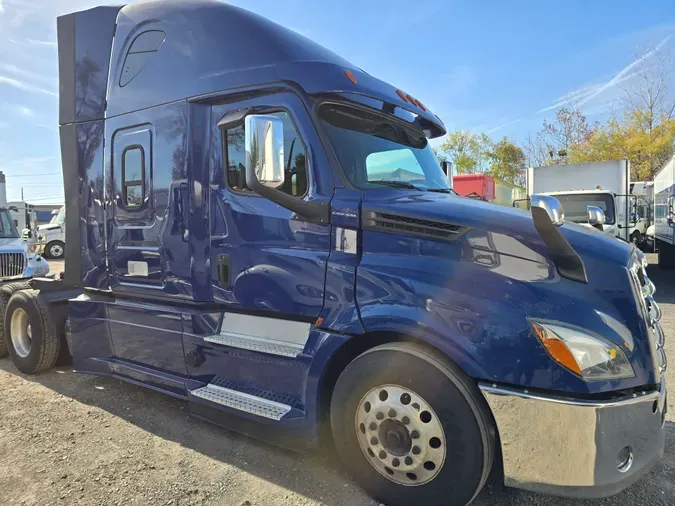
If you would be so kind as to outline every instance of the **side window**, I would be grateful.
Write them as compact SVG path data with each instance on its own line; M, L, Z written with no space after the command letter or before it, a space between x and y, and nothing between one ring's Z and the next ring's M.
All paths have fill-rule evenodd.
M284 112L271 113L282 120L284 130L285 182L280 190L292 196L301 197L306 194L308 182L307 177L307 163L305 146L296 129L288 113ZM236 191L251 191L246 187L245 148L244 142L245 134L244 126L242 125L228 130L224 133L225 154L224 158L227 162L226 175L226 181L229 188Z
M139 145L127 147L124 151L122 157L122 196L123 204L126 209L137 209L142 207L145 197L145 158L143 148Z

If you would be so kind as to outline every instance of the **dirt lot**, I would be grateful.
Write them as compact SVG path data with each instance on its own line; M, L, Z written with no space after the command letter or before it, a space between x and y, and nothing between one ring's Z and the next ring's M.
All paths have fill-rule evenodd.
M8 359L1 359L0 367L0 503L4 505L54 505L69 504L102 505L317 505L376 505L348 478L329 449L310 455L300 455L243 437L189 417L186 403L114 379L77 375L64 368L31 377L19 374ZM666 456L660 465L636 485L619 495L605 500L582 502L586 505L675 505L675 395L670 394ZM657 285L657 298L662 305L671 365L667 377L672 391L675 387L675 273L663 273L651 265L650 275ZM569 506L583 503L511 490L485 490L474 505L546 505Z

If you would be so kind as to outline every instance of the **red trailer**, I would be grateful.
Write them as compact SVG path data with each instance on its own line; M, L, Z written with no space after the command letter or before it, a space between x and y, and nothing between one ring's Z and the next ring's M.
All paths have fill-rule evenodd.
M457 175L453 175L453 188L459 195L469 197L479 198L482 200L492 202L495 198L495 181L493 177L483 174L461 174Z

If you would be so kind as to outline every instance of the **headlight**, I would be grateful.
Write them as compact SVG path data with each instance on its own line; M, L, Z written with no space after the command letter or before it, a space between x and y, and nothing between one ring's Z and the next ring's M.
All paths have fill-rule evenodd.
M535 334L553 360L580 377L586 381L595 381L635 377L634 372L626 356L619 346L601 337L590 334L580 329L547 322L539 322L531 321L531 325Z

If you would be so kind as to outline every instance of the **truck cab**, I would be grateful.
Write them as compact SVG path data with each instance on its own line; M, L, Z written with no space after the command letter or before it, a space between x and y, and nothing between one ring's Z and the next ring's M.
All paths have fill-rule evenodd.
M44 253L48 258L57 259L63 258L65 251L66 225L66 207L64 205L56 211L52 213L52 217L49 223L38 225L38 232L45 246Z
M59 347L68 346L76 372L111 376L183 399L197 417L294 449L315 448L331 437L344 464L366 491L385 504L469 504L494 472L506 485L568 496L600 496L618 492L648 472L663 454L666 387L662 378L666 365L659 311L641 253L631 245L565 221L563 206L551 196L535 196L531 213L456 196L428 143L446 132L442 121L413 95L381 81L306 38L247 11L221 2L201 0L188 3L157 1L78 12L58 18L61 153L66 187L66 267L62 282L36 282L10 296L5 315L5 340L15 365L26 374L52 366ZM48 308L49 324L39 323L33 307ZM26 349L28 323L32 337Z

